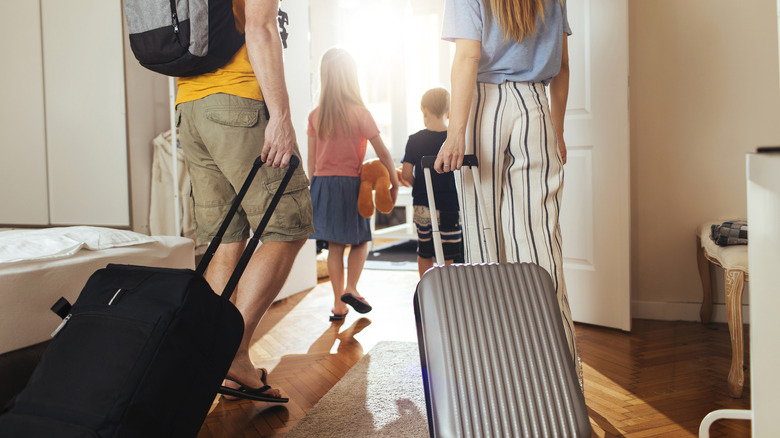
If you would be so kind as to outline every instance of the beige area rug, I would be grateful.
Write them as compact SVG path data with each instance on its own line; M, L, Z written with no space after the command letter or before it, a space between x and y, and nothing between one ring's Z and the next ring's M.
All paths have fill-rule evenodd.
M337 438L364 437L429 437L418 347L416 343L383 341L379 343L354 365L347 373L309 412L285 437L291 438L300 437Z

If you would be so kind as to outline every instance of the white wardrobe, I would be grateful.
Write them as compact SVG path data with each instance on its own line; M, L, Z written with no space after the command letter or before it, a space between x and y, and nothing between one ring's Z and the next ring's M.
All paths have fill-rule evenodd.
M135 104L145 116L155 113L149 82L133 93L128 68L135 69L126 60L121 3L101 0L33 0L20 2L3 1L0 5L0 54L3 64L0 76L0 225L46 226L51 225L94 225L129 228L132 224L130 163L134 158L130 152L128 108L133 106L128 97L145 100L144 104ZM160 127L151 126L140 133L134 130L150 159L152 133ZM140 81L165 81L150 74ZM166 121L164 103L159 119ZM145 193L140 193L148 198L148 176Z

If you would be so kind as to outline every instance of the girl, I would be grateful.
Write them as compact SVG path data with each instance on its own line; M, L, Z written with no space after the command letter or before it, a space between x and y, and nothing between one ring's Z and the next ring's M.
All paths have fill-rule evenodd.
M348 312L347 303L360 313L368 313L372 308L358 292L356 286L366 260L371 236L369 219L361 217L358 212L357 203L360 185L359 171L366 153L367 142L371 143L378 157L388 170L392 184L391 195L394 204L398 191L398 179L391 155L381 139L376 124L361 98L355 61L349 53L343 49L333 48L324 54L321 61L321 89L318 107L311 112L308 119L308 172L312 176L311 189L315 232L309 238L328 241L328 269L334 293L334 302L330 321L342 321ZM348 257L346 286L344 280L344 252L347 245L351 246Z
M447 138L434 165L439 173L461 168L465 151L476 154L479 161L481 182L464 178L459 189L461 205L474 205L473 192L475 186L481 191L492 228L500 262L534 262L550 272L555 286L571 354L581 379L581 369L575 341L575 334L564 281L559 216L566 149L563 137L563 124L569 84L567 40L570 31L565 0L446 0L442 39L455 42L456 49L451 72L452 92L451 115ZM476 226L474 209L463 209L472 215L464 215L464 241L467 261L479 263L482 227ZM552 99L548 104L546 85Z

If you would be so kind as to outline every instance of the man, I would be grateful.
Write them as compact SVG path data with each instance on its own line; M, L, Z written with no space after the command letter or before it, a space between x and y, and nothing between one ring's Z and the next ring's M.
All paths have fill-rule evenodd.
M246 43L224 67L203 75L178 79L177 113L181 142L192 184L195 226L198 239L204 241L212 239L256 157L260 155L264 162L213 259L206 273L206 279L217 293L221 293L242 253L249 235L249 228L255 229L276 187L274 183L282 179L293 153L300 157L291 120L283 67L282 46L276 19L280 0L232 0L237 29L245 33ZM263 243L252 257L232 298L244 318L245 328L243 339L226 378L225 386L239 389L243 397L255 400L278 401L279 392L265 386L266 372L255 368L249 357L250 342L257 325L285 282L297 253L313 230L311 204L306 176L301 165L296 171L261 239Z

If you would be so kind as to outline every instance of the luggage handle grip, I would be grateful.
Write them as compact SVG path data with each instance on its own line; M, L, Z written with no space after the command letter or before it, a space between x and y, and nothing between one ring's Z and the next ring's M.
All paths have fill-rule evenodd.
M292 155L286 172L254 234L248 243L222 293L223 299L230 299L240 278L257 246L261 235L270 220L272 214L280 200L294 172L300 164L300 160L296 155ZM256 174L264 163L261 158L257 157L251 169L216 235L212 240L196 270L196 274L203 275L218 247L233 217L238 209Z
M463 160L463 166L470 167L478 167L478 161L477 156L472 154L470 155L464 155ZM429 156L423 156L421 159L421 166L424 168L432 168L436 160L437 156L435 155L431 155Z
M435 203L431 174L431 170L436 160L437 156L423 156L421 159L421 165L423 169L429 206L436 264L440 266L445 265L441 235L438 225L438 216ZM475 190L475 194L477 205L477 217L482 216L483 236L483 242L486 252L488 262L495 261L494 256L497 252L495 244L489 237L493 234L491 228L484 219L485 208L479 190ZM471 170L474 181L479 181L478 162L476 155L471 154L463 156L463 167L467 167Z

